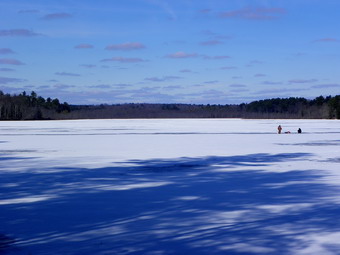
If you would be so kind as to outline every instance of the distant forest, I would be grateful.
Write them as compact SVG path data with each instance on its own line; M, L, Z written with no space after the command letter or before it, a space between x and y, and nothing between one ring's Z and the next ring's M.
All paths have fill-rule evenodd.
M340 119L340 95L324 97L320 96L312 100L294 97L269 99L254 101L250 103L244 103L237 105L228 105L164 104L133 103L106 105L108 104L94 105L70 105L66 102L62 103L57 99L45 98L39 96L33 91L29 94L23 92L18 95L14 95L6 94L0 91L0 120L50 120L73 119L92 119L157 118L235 118L258 119Z

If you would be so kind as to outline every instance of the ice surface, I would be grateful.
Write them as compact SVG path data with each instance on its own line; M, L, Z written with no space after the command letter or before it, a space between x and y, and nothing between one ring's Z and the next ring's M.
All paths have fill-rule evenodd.
M339 187L340 181L340 122L335 120L255 120L221 119L136 119L132 120L97 120L0 122L0 254L230 254L340 254L340 223L338 219L340 211ZM291 134L276 134L278 124ZM302 128L303 134L297 134L297 128Z

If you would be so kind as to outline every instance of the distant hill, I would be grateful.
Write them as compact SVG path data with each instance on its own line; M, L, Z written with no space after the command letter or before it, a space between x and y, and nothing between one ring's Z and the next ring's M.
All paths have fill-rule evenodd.
M108 105L104 104L98 105L70 105L67 103L60 103L58 99L44 98L33 92L29 95L25 92L18 95L13 95L5 94L0 90L0 120L22 120L75 119L104 119L127 118L244 118L267 119L340 119L340 96L330 96L326 97L320 96L312 100L308 100L304 98L280 98L260 100L249 103L244 103L237 105L221 105L171 104L144 104L140 103L136 104L118 104Z

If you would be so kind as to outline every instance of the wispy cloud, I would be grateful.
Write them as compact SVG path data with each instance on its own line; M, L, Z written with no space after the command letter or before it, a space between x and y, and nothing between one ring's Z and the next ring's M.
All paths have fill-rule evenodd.
M232 84L230 85L229 86L229 87L234 88L246 88L247 86L243 84Z
M198 11L200 14L210 14L212 11L212 9L202 9Z
M228 59L232 57L224 55L218 56L214 56L204 55L195 53L191 53L181 52L182 51L174 53L173 54L169 54L165 56L166 58L177 59L181 59L196 58L200 58L208 60L219 60Z
M12 37L18 37L16 36L23 37L29 37L40 36L41 34L33 32L32 30L22 29L10 29L8 30L0 30L0 37L7 37L5 36Z
M260 77L264 77L268 76L265 74L260 73L256 74L253 76L259 78Z
M190 69L182 69L178 72L185 73L192 73L192 70Z
M133 86L131 85L133 84L119 83L118 84L114 84L111 86L114 86L116 88L121 89L129 87Z
M285 14L286 14L286 10L283 8L260 8L246 7L248 8L244 8L236 10L223 12L218 15L222 18L228 19L229 18L235 18L251 20L270 20L278 18Z
M76 49L90 49L94 48L94 46L90 44L79 44L74 47Z
M76 73L62 72L56 72L55 75L62 76L63 76L78 77L82 75Z
M16 83L18 83L26 81L27 80L15 78L1 77L0 78L0 84Z
M283 82L269 81L266 81L262 82L262 84L267 85L281 85L282 83Z
M3 58L4 59L0 59L0 64L11 65L24 65L24 63L20 61L15 59L11 59Z
M98 85L94 85L90 86L90 88L103 89L109 89L113 87L112 85L104 84L100 84Z
M218 56L210 56L204 55L203 58L209 60L220 60L229 59L232 57L224 55Z
M300 84L309 83L313 83L319 81L316 79L295 79L287 81L290 83Z
M340 84L320 84L318 85L314 85L310 88L322 89L329 88L340 88Z
M101 62L112 62L129 63L135 63L143 62L147 61L141 58L134 58L118 57L111 57L113 58L106 59L102 59Z
M20 14L30 14L39 13L40 11L36 9L29 9L25 10L21 10L17 12Z
M4 54L3 55L7 54L11 54L15 53L12 49L8 48L0 48L0 54Z
M249 92L251 90L244 88L237 88L235 89L231 89L230 92L235 93Z
M52 14L48 14L42 17L42 19L47 21L52 20L68 19L73 17L73 15L68 13L50 13Z
M200 43L200 45L205 46L213 46L222 44L224 43L220 40L208 40L210 41L205 41Z
M175 59L181 59L190 58L194 58L200 56L196 53L191 53L181 52L177 52L175 53L169 54L164 57Z
M10 68L0 68L0 71L3 72L9 72L16 71L14 69Z
M83 64L79 66L87 68L93 68L97 67L97 65L89 64Z
M176 85L172 85L174 86L168 86L164 87L164 89L171 90L182 89L182 86Z
M39 90L43 90L44 88L44 90L50 88L50 86L46 85L42 85L37 87Z
M59 83L54 85L53 84L53 88L60 90L65 90L70 88L74 88L76 86L72 85L64 84Z
M302 57L308 55L307 53L301 52L296 52L298 53L294 53L293 56L296 57Z
M172 81L174 80L181 79L181 77L177 76L165 76L161 77L150 77L143 79L147 81L158 82Z
M283 88L278 88L276 89L267 89L254 92L253 94L258 95L267 94L271 94L275 96L285 93L287 93L287 95L291 95L295 92L305 91L307 89L301 89Z
M319 42L332 43L336 42L336 43L340 42L340 40L335 38L323 38L319 39L312 41L317 43Z
M113 44L109 45L104 49L109 50L120 50L125 51L138 50L146 48L144 44L137 42L127 42L129 43L117 44Z
M246 63L246 67L253 67L255 65L259 65L265 63L263 61L257 60L254 60L250 61L247 65Z
M210 80L212 81L208 81L202 82L205 84L216 84L220 82L217 80Z
M206 36L210 37L211 39L220 40L229 40L233 38L233 37L229 35L225 35L214 32L210 30L203 30L201 33Z
M233 66L224 66L219 69L224 70L230 70L237 69L237 67Z
M146 0L150 3L160 7L169 17L170 20L176 20L177 18L177 16L174 10L169 4L172 1L158 0Z
M214 89L211 89L203 91L203 93L201 94L203 94L205 98L210 98L214 99L225 96L225 93L222 91Z

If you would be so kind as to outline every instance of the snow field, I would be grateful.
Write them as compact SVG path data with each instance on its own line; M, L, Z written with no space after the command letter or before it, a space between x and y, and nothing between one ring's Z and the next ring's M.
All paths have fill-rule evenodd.
M230 119L137 119L133 120L100 120L0 122L0 234L15 240L13 244L0 249L9 254L182 254L187 252L193 254L339 254L340 224L336 220L340 211L339 191L340 129L339 121L331 120L252 120ZM291 134L278 135L276 129L279 124ZM297 134L297 128L302 128L303 134Z

